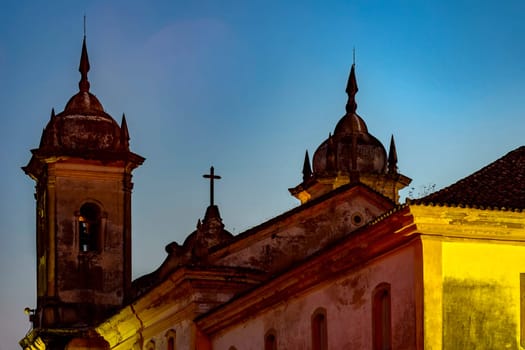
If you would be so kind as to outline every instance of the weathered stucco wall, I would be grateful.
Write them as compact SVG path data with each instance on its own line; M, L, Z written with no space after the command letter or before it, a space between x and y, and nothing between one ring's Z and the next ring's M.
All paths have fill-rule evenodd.
M517 243L505 245L488 241L472 241L466 242L452 241L443 243L442 251L443 257L443 349L520 349L520 308L525 306L520 304L520 273L525 273L525 246Z
M123 170L118 168L86 166L87 170L83 169L62 169L56 178L56 190L57 264L57 283L60 299L65 302L95 302L101 304L107 304L120 305L124 294L123 288L124 284L124 207ZM79 254L79 245L78 218L80 207L87 202L95 203L100 207L102 216L101 226L99 230L100 248L98 252ZM89 289L89 293L84 292Z
M376 259L358 270L351 271L336 281L329 281L290 300L284 300L261 314L254 315L249 319L216 335L212 340L213 350L228 350L232 345L238 349L251 350L264 348L264 336L270 330L274 330L277 338L277 347L281 349L311 349L311 316L319 308L326 309L329 349L372 349L372 294L375 287L384 282L391 284L392 321L392 333L393 349L416 349L416 318L415 301L417 293L416 288L416 272L415 263L419 258L418 242L415 242Z
M170 277L135 301L121 310L98 326L96 330L109 344L111 349L120 350L140 349L146 350L167 349L167 342L171 336L174 340L174 348L180 350L194 350L199 342L207 341L206 337L200 335L194 321L196 317L229 300L236 294L260 282L259 275L236 269L212 267L207 269L202 268L181 268L174 272ZM208 349L207 347L196 347L199 349Z
M275 223L262 228L254 232L237 244L233 244L225 249L214 254L214 262L220 265L250 267L274 273L280 271L294 262L311 255L331 242L348 234L391 208L392 204L385 199L363 187L355 187L346 191L313 206L283 218Z
M424 299L424 327L425 349L520 349L520 338L525 322L525 285L520 287L520 277L525 271L525 217L523 211L503 210L489 210L462 207L411 205L410 209L418 230L422 234Z

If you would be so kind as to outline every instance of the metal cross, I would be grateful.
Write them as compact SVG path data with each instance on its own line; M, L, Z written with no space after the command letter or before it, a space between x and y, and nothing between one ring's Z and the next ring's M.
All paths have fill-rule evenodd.
M204 174L203 177L209 179L210 179L210 206L213 206L214 204L214 180L217 179L221 179L221 176L215 175L214 172L214 168L212 165L210 169L210 174Z

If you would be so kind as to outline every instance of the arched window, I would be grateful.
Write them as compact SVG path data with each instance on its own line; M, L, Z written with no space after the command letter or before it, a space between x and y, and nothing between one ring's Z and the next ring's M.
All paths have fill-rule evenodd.
M145 350L155 350L155 342L152 340L150 340L146 345Z
M167 350L175 350L176 348L176 333L174 330L170 330L166 332L167 346Z
M265 336L264 349L267 350L277 350L277 342L275 332L274 330L271 330L267 332Z
M373 344L373 350L391 350L391 303L390 284L386 283L380 283L374 290L372 301L372 322Z
M78 219L79 229L79 251L84 252L95 251L99 249L99 244L101 224L101 211L98 205L91 203L86 203L81 206Z
M319 308L312 314L311 322L312 350L328 350L327 341L327 329L326 310L323 308Z

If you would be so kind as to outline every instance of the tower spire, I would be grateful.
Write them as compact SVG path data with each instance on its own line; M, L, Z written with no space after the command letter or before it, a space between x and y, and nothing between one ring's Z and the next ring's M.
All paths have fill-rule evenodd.
M89 59L88 56L86 44L86 37L84 33L82 49L79 67L79 71L81 74L81 79L79 83L79 86L80 92L89 92L90 84L87 75L90 69Z
M129 140L130 138L125 115L123 112L122 119L120 129L121 133L120 136L121 140L120 140L122 148L129 149Z
M348 101L346 105L346 110L347 114L355 113L355 112L357 108L357 104L355 100L355 96L358 90L358 88L355 73L355 63L353 63L351 67L351 69L346 89L346 92L348 96Z
M312 173L310 161L308 153L308 150L306 150L304 162L303 167L303 181L305 181L309 179L312 175Z
M397 165L398 160L397 155L396 147L395 145L394 136L392 135L389 149L388 164L388 173L397 173L398 170Z

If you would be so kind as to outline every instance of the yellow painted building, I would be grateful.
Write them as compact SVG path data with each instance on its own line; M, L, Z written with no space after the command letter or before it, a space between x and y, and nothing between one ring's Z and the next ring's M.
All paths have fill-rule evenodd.
M31 316L34 328L19 342L24 349L220 350L281 349L525 349L525 154L525 147L520 147L465 179L426 197L399 204L399 190L411 183L409 178L398 172L396 147L392 136L388 154L381 142L369 133L365 120L356 113L357 81L353 65L346 90L348 97L345 114L311 158L306 153L302 183L288 190L302 205L235 236L226 230L213 199L195 230L182 245L175 242L166 245L167 257L158 269L131 282L130 240L132 171L145 160L130 151L125 117L119 126L91 92L87 75L90 67L84 41L81 58L79 92L70 99L62 113L52 114L41 141L24 171L36 181L37 228L37 307Z

